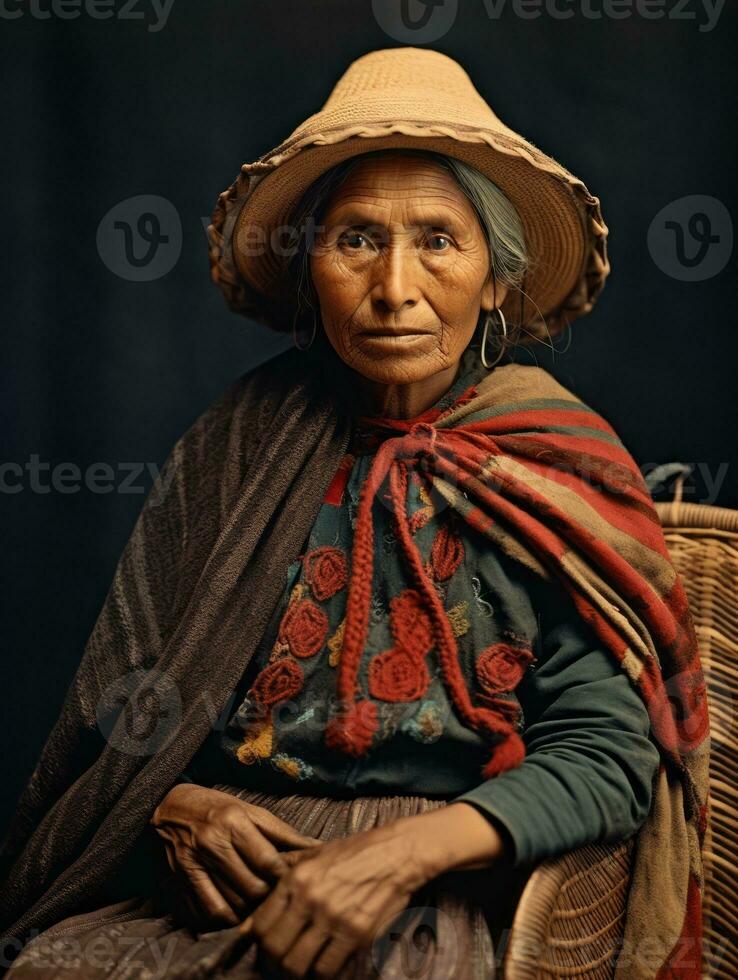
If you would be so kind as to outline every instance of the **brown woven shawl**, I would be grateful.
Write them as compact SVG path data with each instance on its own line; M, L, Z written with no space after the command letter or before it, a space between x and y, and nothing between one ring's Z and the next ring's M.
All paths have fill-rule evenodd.
M207 736L215 711L220 711L238 682L280 597L289 565L301 549L348 442L349 418L336 410L334 379L323 375L329 363L293 349L237 380L192 426L176 444L140 514L57 720L20 800L1 849L0 927L8 945L7 957L30 939L29 929L43 930L66 916L102 905L106 882L121 867L133 845L147 828L152 812ZM123 677L140 678L154 666L178 692L182 704L173 712L171 737L149 754L131 752L121 737L104 737L97 722L107 715Z

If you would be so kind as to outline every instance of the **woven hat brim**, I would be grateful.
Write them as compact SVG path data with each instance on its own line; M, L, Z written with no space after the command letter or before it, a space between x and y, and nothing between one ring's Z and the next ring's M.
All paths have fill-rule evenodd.
M282 145L251 164L245 164L233 185L219 198L209 230L211 271L232 308L280 330L289 330L290 297L284 295L284 261L269 245L276 230L288 224L296 203L314 180L340 161L372 150L410 148L433 150L466 161L492 180L511 199L523 224L532 267L526 278L524 304L516 291L511 291L502 308L507 318L531 327L531 334L556 336L568 323L592 309L610 270L606 248L607 228L603 220L598 199L589 193L585 185L558 163L502 125L497 131L441 123L414 122L365 124L313 132L302 128ZM253 229L260 229L263 248L240 248L239 242L253 243Z

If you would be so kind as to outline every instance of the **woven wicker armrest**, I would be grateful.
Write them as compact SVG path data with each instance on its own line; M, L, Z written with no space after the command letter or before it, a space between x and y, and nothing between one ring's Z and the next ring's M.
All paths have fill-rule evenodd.
M623 934L628 891L636 836L617 844L590 844L561 856L543 861L532 872L520 897L504 954L502 971L505 980L532 980L536 978L572 977L602 980L612 977Z

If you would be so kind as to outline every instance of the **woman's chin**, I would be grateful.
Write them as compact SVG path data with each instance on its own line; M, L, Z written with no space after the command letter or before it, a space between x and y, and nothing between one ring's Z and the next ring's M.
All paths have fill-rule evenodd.
M352 368L369 380L388 385L417 383L424 380L444 367L447 359L439 348L437 336L429 333L418 333L399 336L379 335L362 335L354 346L350 363Z

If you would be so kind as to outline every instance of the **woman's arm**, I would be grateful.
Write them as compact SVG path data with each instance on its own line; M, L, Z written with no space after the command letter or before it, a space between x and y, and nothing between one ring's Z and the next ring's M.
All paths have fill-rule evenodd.
M594 841L614 842L628 838L639 828L650 811L653 778L659 766L659 751L650 737L650 722L645 703L611 653L601 648L593 631L580 618L572 601L558 583L534 583L530 588L540 617L541 639L538 664L528 671L515 692L524 711L526 757L521 765L457 797L507 829L512 841L514 866L553 856Z

